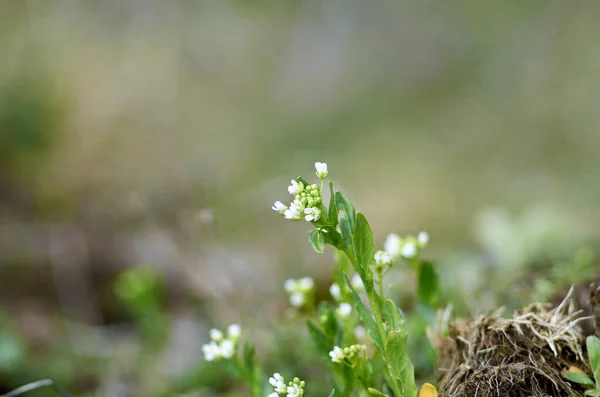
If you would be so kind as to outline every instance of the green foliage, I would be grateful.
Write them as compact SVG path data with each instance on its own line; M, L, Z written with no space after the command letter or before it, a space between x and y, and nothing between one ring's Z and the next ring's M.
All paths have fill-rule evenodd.
M587 375L576 368L572 368L564 374L564 378L572 382L580 384L588 388L584 395L596 397L600 396L600 339L594 336L588 336L586 339L586 345L588 357L594 378L594 381Z
M437 307L439 302L440 292L440 281L434 265L428 261L420 261L418 268L417 276L418 286L418 297L421 302L432 307Z
M309 238L309 240L314 249L317 253L322 254L324 253L325 245L325 241L323 235L323 234L320 229L315 229L313 230L308 232Z
M400 384L402 392L402 396L416 396L417 392L417 389L414 378L414 370L413 365L409 357L406 343L407 337L406 331L403 328L389 332L386 348L386 359L388 367L391 373Z

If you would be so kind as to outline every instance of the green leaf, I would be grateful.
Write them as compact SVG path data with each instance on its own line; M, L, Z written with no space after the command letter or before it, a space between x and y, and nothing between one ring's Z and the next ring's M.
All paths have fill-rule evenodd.
M256 358L256 352L254 347L248 343L245 343L243 350L244 377L250 388L251 394L254 397L261 396L263 395L262 384L262 379L261 370Z
M323 356L328 357L329 353L332 349L332 342L318 326L311 320L307 320L307 325L309 333L316 347L320 354L325 355Z
M586 374L578 372L567 372L562 376L566 379L570 381L588 386L594 387L595 385L594 381L587 376Z
M301 182L304 186L305 187L309 186L311 184L308 182L303 178L299 176L295 179L297 182Z
M377 397L389 397L389 396L373 388L368 388L367 390L370 396Z
M317 253L322 254L324 253L325 245L325 243L324 238L322 233L319 229L316 229L309 231L308 234L309 241Z
M338 211L337 206L335 200L335 194L333 184L332 182L329 182L330 197L328 213L328 220L330 225L335 229L338 224Z
M338 211L342 211L344 215L339 222L341 232L343 240L350 253L354 256L353 238L356 222L356 212L354 207L350 201L339 191L335 193L335 204Z
M365 288L369 288L372 284L371 272L369 268L370 264L374 262L375 246L373 238L373 234L369 224L365 217L362 213L358 213L356 217L356 225L353 240L356 261L358 267L357 271L365 284Z
M373 384L373 370L369 360L360 360L359 363L355 369L356 376L361 385L366 388Z
M358 295L352 285L346 274L344 274L344 278L351 292L353 299L354 305L359 315L361 321L369 333L373 341L378 348L383 354L384 348L383 341L377 327L375 320Z
M600 397L600 390L598 389L591 389L593 390L588 390L583 393L587 396L596 397Z
M398 380L402 392L402 396L416 396L418 390L414 378L414 367L408 355L406 340L406 332L398 331L391 331L388 336L385 354L387 365L391 373Z
M417 276L418 280L418 297L423 303L433 307L437 307L439 302L440 288L440 280L433 263L426 261L421 261L418 268L418 272Z
M403 315L394 303L394 302L389 299L386 299L383 305L383 310L382 312L383 320L387 325L389 330L405 330L405 321Z
M323 301L319 304L318 311L318 317L320 320L321 326L325 335L331 340L334 340L338 332L338 323L335 315L333 311L328 302Z
M329 397L334 397L335 391L335 389L333 389L330 394Z
M588 336L586 340L586 345L589 358L591 366L594 376L596 380L596 386L598 389L598 383L600 380L600 339L594 336Z
M341 235L334 227L330 226L324 226L320 228L325 243L331 245L335 247L340 251L344 251L346 247Z

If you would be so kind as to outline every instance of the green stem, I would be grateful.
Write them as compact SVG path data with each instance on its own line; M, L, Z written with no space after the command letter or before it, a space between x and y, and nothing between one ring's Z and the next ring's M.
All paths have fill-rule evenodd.
M377 271L379 282L379 293L382 299L384 298L384 294L383 277L382 268L378 266Z
M363 280L368 299L371 307L378 331L385 346L387 340L387 336L384 329L381 311L379 306L377 293L374 288L372 283L367 283ZM388 384L392 389L394 396L398 397L402 396L398 383L391 375L386 363L384 367L384 376ZM358 268L357 267L352 254L346 249L344 251L352 263L354 268ZM386 362L385 351L381 351L382 356Z

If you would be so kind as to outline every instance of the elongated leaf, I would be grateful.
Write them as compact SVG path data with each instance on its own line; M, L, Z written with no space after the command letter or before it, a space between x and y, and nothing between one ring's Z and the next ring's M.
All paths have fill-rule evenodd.
M322 254L324 253L325 245L325 243L324 238L322 233L319 229L315 229L308 232L308 237L309 241L313 247L313 248L317 253Z
M254 347L248 343L246 343L243 349L244 377L250 388L251 394L254 397L258 397L263 395L263 387L262 380L261 369L256 358L256 352Z
M328 225L321 227L321 232L325 243L331 245L335 247L340 251L344 251L346 247L341 234L333 227Z
M353 238L353 243L357 265L360 269L359 274L365 284L365 288L369 288L372 284L372 277L368 277L371 273L369 268L370 264L374 262L375 248L372 231L370 226L364 215L362 213L358 213L356 217L356 226Z
M596 380L596 386L598 389L598 383L600 380L600 339L594 336L588 336L586 340L586 346L591 366L593 372Z
M385 355L388 368L393 376L395 377L400 384L403 396L417 396L417 387L414 378L414 367L408 355L406 340L406 332L393 331L389 333L386 348Z
M418 267L418 272L417 276L418 280L418 297L423 303L433 307L437 307L439 302L440 288L440 280L433 263L426 261L421 261Z
M332 342L318 326L311 320L307 320L307 325L309 333L319 353L325 357L328 357L329 353L333 349Z
M588 386L594 387L595 385L594 381L587 376L586 374L578 372L567 372L562 376L566 379L570 381Z
M332 182L329 182L330 197L328 213L328 220L330 225L335 229L338 224L338 209L335 200L335 194L333 184Z
M329 340L334 340L338 332L338 326L337 319L333 311L328 302L324 301L319 304L318 311L318 318L320 319L320 323L324 333Z
M334 397L335 391L335 389L333 389L330 394L329 397Z
M303 178L299 176L295 179L298 182L302 182L302 185L303 183L304 187L306 187L311 184L309 183Z
M397 330L395 331L405 330L405 322L404 318L402 314L392 300L386 299L383 305L383 313L382 311L383 321L386 323L389 330Z
M341 192L335 192L335 202L337 210L343 212L343 215L339 222L341 234L344 242L350 253L354 256L353 238L356 222L356 214L354 206L351 203Z
M600 390L596 389L592 389L594 390L586 390L584 394L587 396L594 397L600 397Z
M384 351L384 346L383 341L379 332L375 321L371 314L358 295L352 285L346 274L344 274L344 278L351 292L353 299L354 305L359 315L361 321L367 330L372 339L374 343L383 354Z
M367 390L370 396L377 397L389 397L389 396L373 388L368 388Z

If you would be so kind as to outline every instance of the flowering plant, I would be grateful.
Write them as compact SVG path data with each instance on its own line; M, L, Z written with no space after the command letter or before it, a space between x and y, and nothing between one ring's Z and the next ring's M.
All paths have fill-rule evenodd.
M324 182L329 173L327 164L317 162L314 167L321 184L311 184L301 177L292 180L287 192L293 197L289 206L277 200L271 208L285 218L292 221L304 220L315 227L308 232L308 239L316 253L324 253L327 244L334 249L338 265L335 272L335 280L329 290L337 308L326 302L319 303L314 317L307 320L308 331L320 355L330 363L332 390L330 396L375 396L416 397L418 390L414 376L414 368L407 349L408 334L403 313L392 300L385 298L384 277L397 263L405 262L415 271L417 278L417 297L419 301L434 308L439 304L439 280L433 264L421 259L421 253L429 241L429 235L425 232L403 238L393 233L388 236L382 250L377 250L370 225L363 214L357 211L349 199L341 191L335 191L333 183L328 183L329 198L328 205L324 204ZM236 353L237 341L242 332L238 326L232 326L236 332L226 338L221 331L211 331L211 342L203 347L206 360L222 359L233 362L234 373L247 382L254 397L264 396L263 387L266 383L261 377L254 350L247 344L240 359ZM315 284L311 278L305 277L297 280L288 279L283 286L289 296L291 306L296 309L308 307L307 313L313 313ZM271 388L269 396L299 397L303 395L308 383L297 378L287 383L281 374L276 373L267 380ZM427 384L421 390L421 395L437 396L434 386Z

